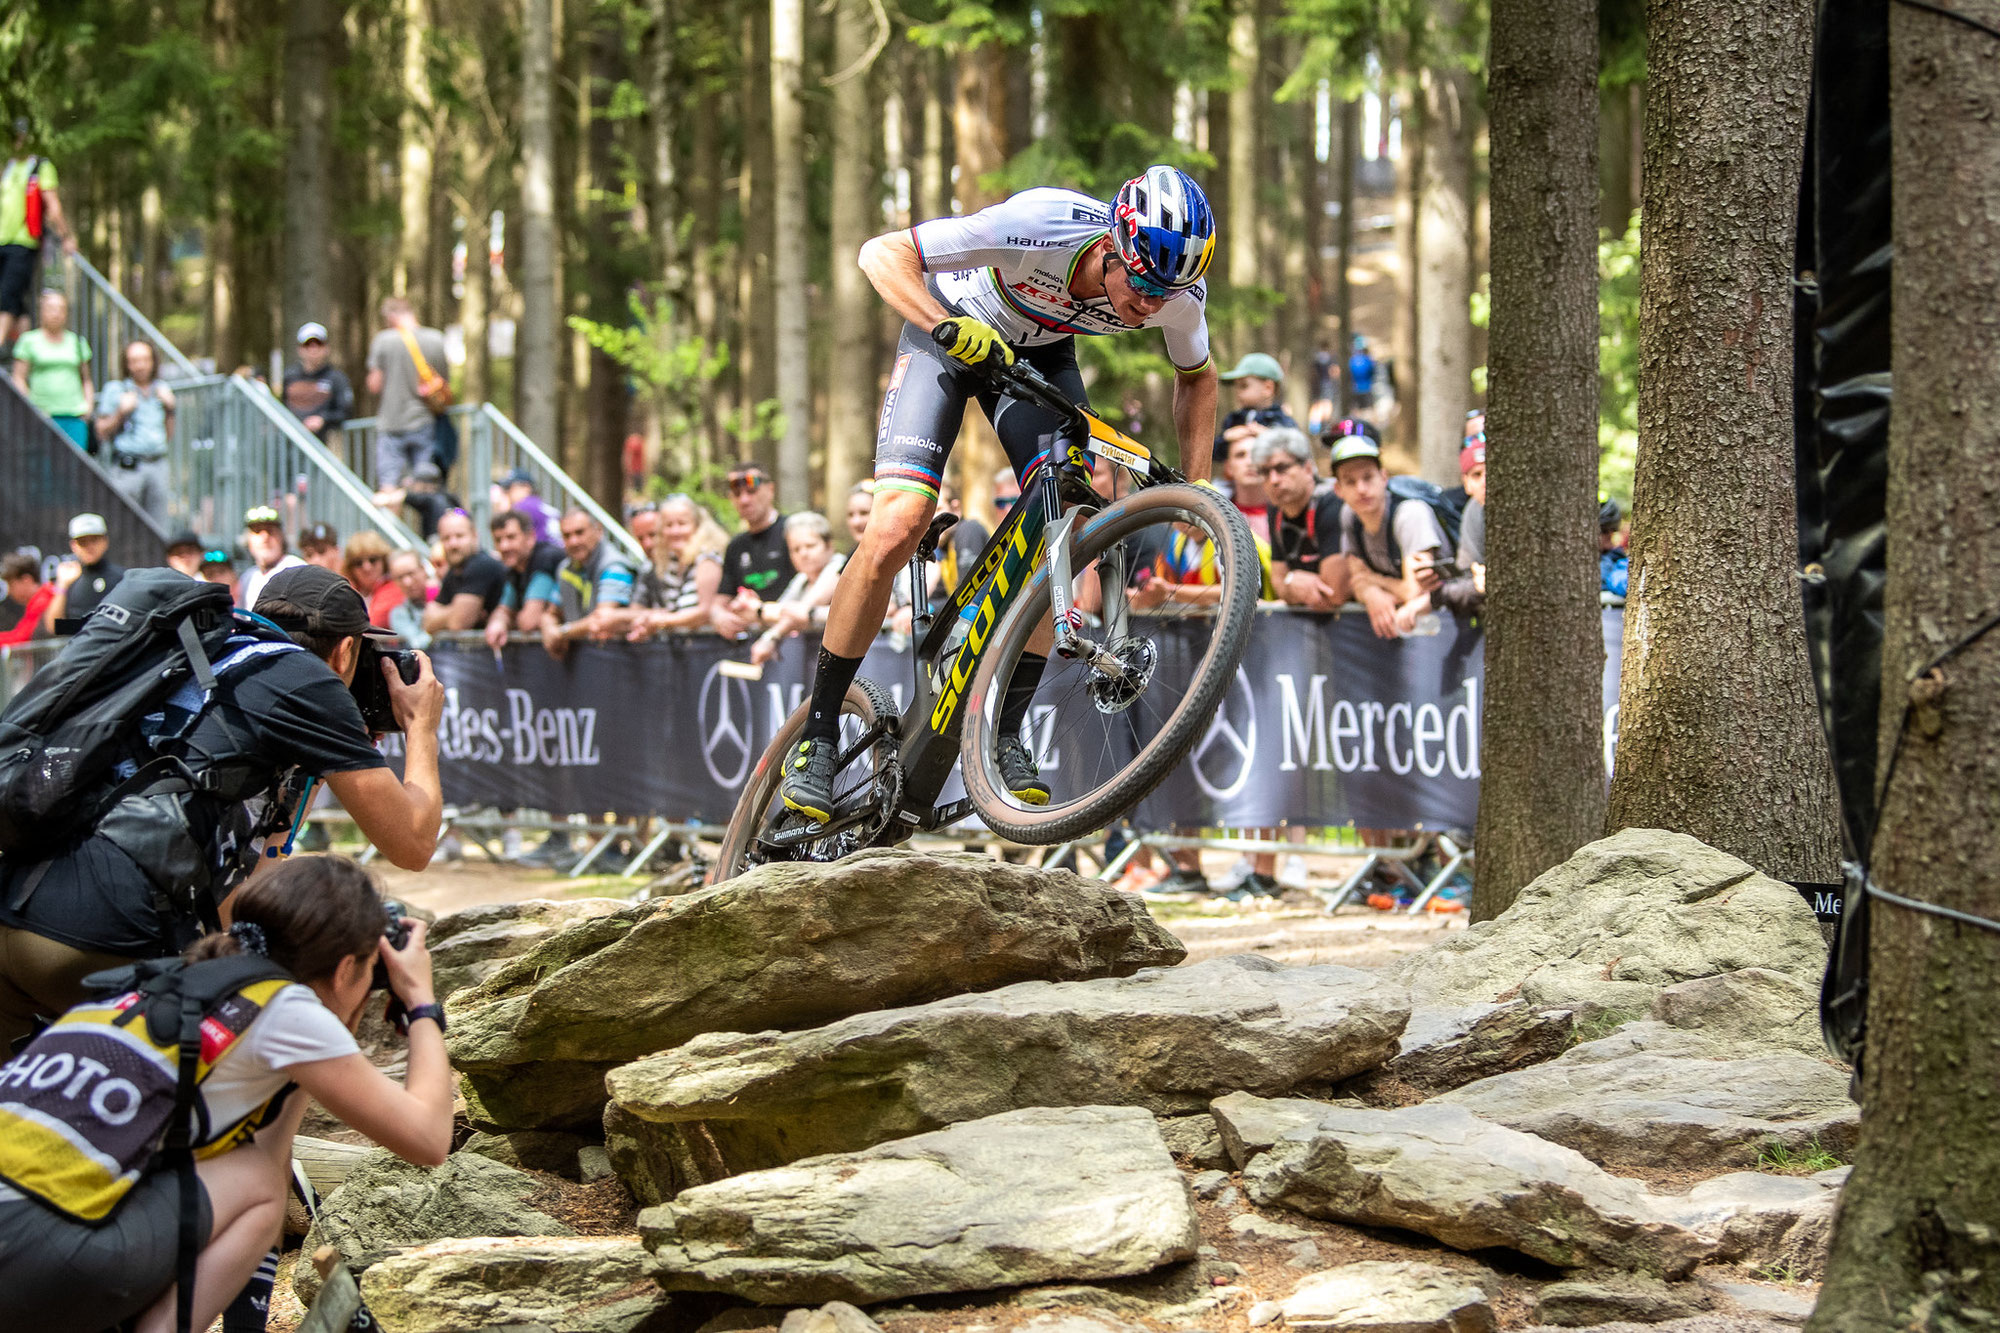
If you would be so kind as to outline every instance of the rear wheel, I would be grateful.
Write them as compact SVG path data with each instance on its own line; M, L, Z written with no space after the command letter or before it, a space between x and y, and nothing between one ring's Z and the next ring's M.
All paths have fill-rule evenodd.
M821 837L810 836L816 825L784 807L779 795L785 760L800 743L809 704L801 704L778 732L752 771L726 830L709 881L718 884L770 860L831 861L877 842L895 810L899 772L896 760L898 714L891 695L872 681L856 680L849 690L841 708L842 754L847 754L870 728L883 724L874 740L854 753L834 776L836 823L844 811L866 806L866 816L849 827Z
M1045 805L1016 799L998 768L999 718L1007 685L1036 630L1050 621L1049 566L1044 562L1010 610L971 683L960 760L967 796L992 831L1025 843L1054 843L1092 832L1125 815L1169 774L1207 732L1244 653L1261 582L1260 560L1246 521L1229 501L1210 488L1175 483L1138 491L1108 506L1080 526L1073 539L1074 597L1086 617L1080 633L1108 655L1097 665L1051 658L1026 720L1023 738L1051 792ZM1214 577L1207 585L1172 585L1174 600L1146 607L1146 584L1157 556L1199 558Z

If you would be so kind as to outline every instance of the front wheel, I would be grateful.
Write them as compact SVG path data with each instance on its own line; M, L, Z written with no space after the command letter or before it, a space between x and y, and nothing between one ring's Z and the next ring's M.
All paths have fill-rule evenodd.
M1206 733L1244 653L1262 579L1256 544L1243 517L1228 500L1210 488L1173 483L1141 490L1111 504L1081 525L1073 540L1073 598L1086 619L1081 634L1105 653L1097 665L1052 657L1024 721L1022 740L1039 764L1050 798L1039 806L1014 797L999 767L1000 713L1017 665L1039 630L1051 624L1050 566L1042 564L999 628L995 645L982 659L971 684L960 761L967 795L989 829L1016 841L1047 845L1096 831L1126 814L1161 783ZM1149 606L1148 584L1171 591L1172 600Z
M821 838L800 838L813 827L799 815L784 808L779 795L785 760L799 743L810 703L802 703L781 727L749 776L724 835L708 882L717 885L769 860L831 861L875 843L894 808L894 794L881 788L896 781L897 713L892 697L876 683L859 679L850 686L842 706L841 730L843 754L870 729L882 724L875 741L858 751L835 775L836 806L850 805L873 796L870 820Z

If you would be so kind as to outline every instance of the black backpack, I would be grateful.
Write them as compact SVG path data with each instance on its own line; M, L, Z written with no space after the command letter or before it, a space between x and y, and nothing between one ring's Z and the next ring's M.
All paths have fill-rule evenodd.
M78 841L126 792L137 790L181 765L169 754L156 753L142 738L141 723L192 675L206 694L217 684L211 661L232 634L250 630L276 638L284 636L249 617L236 618L228 589L165 569L130 570L53 661L39 670L0 715L0 855L21 860L46 857Z
M1417 477L1400 475L1390 477L1387 482L1388 503L1384 522L1389 558L1394 568L1391 577L1402 577L1404 556L1394 533L1394 508L1403 501L1414 500L1426 504L1432 511L1455 554L1459 544L1463 514L1462 502L1435 484ZM1343 522L1360 523L1349 509L1343 516ZM1365 550L1358 531L1356 535L1356 550Z

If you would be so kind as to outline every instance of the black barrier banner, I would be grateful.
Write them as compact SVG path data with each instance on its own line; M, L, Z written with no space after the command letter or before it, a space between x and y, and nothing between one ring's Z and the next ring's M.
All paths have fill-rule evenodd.
M1286 822L1383 828L1472 828L1477 809L1483 659L1481 635L1445 617L1439 634L1377 640L1363 615L1326 616L1273 611L1259 614L1244 658L1206 735L1183 765L1133 813L1138 827L1264 827ZM448 698L440 732L444 795L453 804L725 822L762 751L802 699L819 643L813 636L788 639L758 680L725 673L723 663L747 659L746 647L704 634L639 643L579 644L561 661L532 643L511 644L498 656L477 639L439 642L431 653ZM1030 716L1030 739L1045 769L1085 761L1064 748L1069 732L1042 699L1062 697L1065 672L1051 670ZM911 655L884 638L870 651L861 674L885 686L900 705L911 695ZM1605 609L1607 759L1615 720L1622 609ZM1160 685L1186 674L1189 651L1164 624ZM943 800L961 794L955 778Z

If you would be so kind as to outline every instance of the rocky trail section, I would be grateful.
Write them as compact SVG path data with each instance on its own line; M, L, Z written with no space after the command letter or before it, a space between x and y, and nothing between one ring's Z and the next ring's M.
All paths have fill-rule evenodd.
M773 1329L793 1333L1231 1333L1255 1327L1463 1333L1548 1326L1738 1333L1789 1326L1809 1305L1844 1171L1826 1169L1852 1132L1845 1076L1815 1045L1813 991L1824 947L1802 899L1738 861L1678 835L1633 829L1591 845L1529 887L1511 912L1374 973L1231 956L1192 964L1137 900L1088 881L968 857L873 853L828 867L772 867L719 888L652 904L512 905L438 923L464 987L450 1001L475 1135L436 1172L364 1158L324 1203L310 1245L332 1244L393 1333L512 1327L581 1333Z

